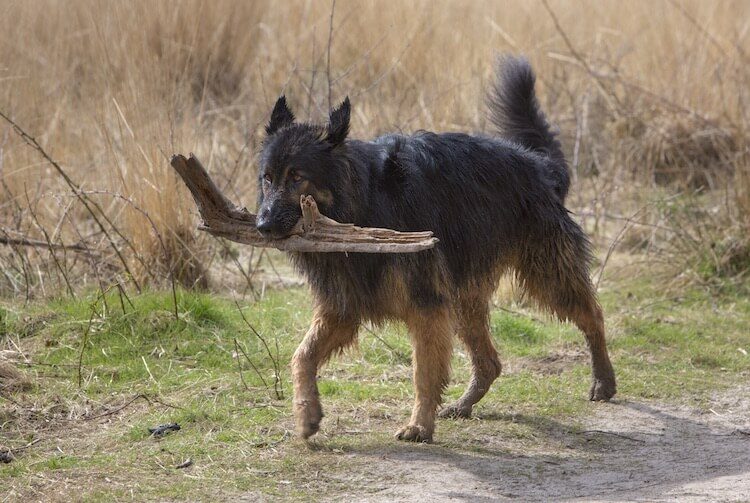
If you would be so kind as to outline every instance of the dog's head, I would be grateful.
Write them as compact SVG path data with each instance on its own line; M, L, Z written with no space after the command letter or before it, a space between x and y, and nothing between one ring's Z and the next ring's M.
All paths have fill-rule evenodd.
M276 103L265 131L267 135L260 157L259 173L257 229L266 237L281 238L288 236L301 215L300 195L312 195L322 213L331 216L336 202L337 189L345 160L345 140L349 131L350 105L348 97L336 108L330 112L329 123L323 126L295 122L294 114L288 106L285 97L281 96Z

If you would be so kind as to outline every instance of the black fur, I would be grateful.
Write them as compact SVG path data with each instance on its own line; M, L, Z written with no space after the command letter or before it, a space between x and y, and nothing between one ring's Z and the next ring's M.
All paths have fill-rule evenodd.
M523 291L561 319L573 321L586 336L592 360L591 400L609 400L616 392L616 381L606 348L603 316L589 277L589 240L563 207L569 179L565 158L534 96L534 75L525 59L507 59L498 70L498 81L489 99L490 118L504 138L451 133L390 134L370 141L347 140L351 112L348 98L330 114L328 125L298 124L282 96L274 109L260 158L258 229L268 236L286 237L300 216L300 195L312 194L323 214L342 222L409 231L432 230L440 240L435 248L413 254L317 253L291 253L294 263L306 276L314 292L315 306L311 327L292 358L295 396L293 405L297 430L304 439L318 432L322 411L315 382L318 367L334 353L353 343L361 322L400 319L407 324L414 349L415 404L409 424L396 435L401 440L431 441L436 410L448 381L451 344L454 332L464 344L472 360L472 378L463 396L440 412L442 417L467 417L500 372L502 367L490 335L489 301L503 272L513 270Z
M326 141L333 145L338 145L344 142L349 132L350 114L350 101L348 97L346 97L339 107L331 111L327 133Z
M498 63L497 73L499 77L489 98L490 112L490 120L497 128L500 135L543 155L553 161L548 164L547 174L553 182L558 196L564 201L570 184L567 166L559 141L555 138L535 96L534 90L535 76L526 59L501 59Z
M269 123L265 129L267 135L271 135L277 132L281 128L292 124L295 119L294 115L287 105L285 96L282 95L277 101L272 112Z
M416 308L440 305L467 288L496 275L495 271L535 260L529 250L569 247L584 262L589 258L587 238L570 218L563 204L569 183L567 167L559 145L540 110L534 94L534 76L526 60L508 58L498 72L499 80L490 97L490 118L506 138L462 134L421 132L411 135L390 134L371 141L347 140L350 106L348 98L332 113L328 126L292 123L293 116L282 96L275 107L260 160L259 215L273 224L269 233L276 236L287 234L300 214L298 198L278 196L294 190L292 183L281 179L290 168L301 171L316 190L331 193L331 202L318 201L322 213L338 221L406 231L432 230L440 240L435 249L414 254L370 254L292 253L292 260L306 276L318 300L348 319L379 321L392 315L382 301L384 281L389 274L403 278L408 287L409 300ZM554 276L553 264L548 264L539 274ZM267 174L274 182L263 181Z

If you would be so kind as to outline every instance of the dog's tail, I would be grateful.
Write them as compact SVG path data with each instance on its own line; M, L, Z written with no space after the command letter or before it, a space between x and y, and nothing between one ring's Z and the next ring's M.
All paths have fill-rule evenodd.
M568 168L560 144L541 110L534 91L535 75L526 58L504 57L497 60L496 81L489 96L490 120L497 128L500 135L533 151L545 156L549 159L547 175L561 201L565 199L570 183Z

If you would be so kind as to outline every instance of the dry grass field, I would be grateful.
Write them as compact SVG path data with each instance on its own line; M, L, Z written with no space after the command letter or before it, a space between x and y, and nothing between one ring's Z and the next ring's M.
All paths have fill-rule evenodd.
M542 103L560 129L575 178L570 205L603 243L610 243L633 216L624 245L691 256L690 269L704 265L733 277L748 262L747 241L740 238L750 210L748 143L749 22L747 2L550 2L339 2L333 11L327 2L186 2L9 1L5 4L0 39L0 110L33 137L107 217L100 228L53 167L3 122L0 140L0 209L3 237L45 240L44 231L57 244L81 243L98 250L109 268L101 281L109 285L114 270L126 281L162 283L170 268L184 285L206 284L205 273L223 247L195 233L191 204L166 162L171 153L195 151L238 200L254 205L254 156L272 103L285 92L303 119L321 120L331 103L349 95L354 103L353 135L364 138L392 130L483 131L486 127L484 96L496 54L506 52L526 54L538 72ZM49 262L47 253L5 247L1 259L7 272L0 280L0 291L33 297L68 289L59 267ZM71 289L98 282L89 260L80 260ZM693 242L716 243L712 251ZM157 242L157 233L164 239L166 251Z
M212 499L214 484L223 498L409 499L430 490L442 472L452 488L463 483L454 470L459 466L480 489L460 494L491 499L492 491L524 499L599 498L595 481L564 483L563 473L586 473L588 461L616 448L631 458L594 473L605 479L635 467L630 461L657 454L665 463L648 467L675 487L700 479L748 472L750 461L735 453L747 447L742 423L747 415L747 395L750 340L750 2L742 0L700 1L426 1L102 1L4 0L0 22L0 453L11 451L14 461L0 465L0 499ZM358 354L326 369L321 390L331 408L318 441L309 449L292 441L287 363L309 317L308 295L281 255L241 247L198 232L194 203L169 166L170 154L195 152L229 196L251 208L255 205L256 156L273 102L283 92L301 119L319 122L347 94L353 103L351 137L366 138L390 131L489 131L484 100L497 54L526 54L536 71L541 105L558 128L573 176L568 205L597 245L594 278L602 295L623 404L638 405L625 414L598 407L593 415L582 398L587 370L576 331L546 320L515 297L510 283L499 290L492 331L510 364L475 421L439 426L440 446L383 448L410 401L409 347L400 326L364 336ZM664 445L653 442L643 402L684 427ZM671 479L670 465L689 455L664 446L684 441L715 456ZM615 417L630 418L644 428L634 433L619 421L621 437L583 438ZM144 428L170 420L181 422L183 430L155 443ZM661 492L634 493L650 481L636 476L618 497L661 497ZM468 375L467 356L457 353L451 397ZM548 474L536 492L518 483L532 473ZM270 353L248 330L246 320L277 345ZM683 407L698 407L724 416L711 423ZM518 472L479 468L479 457L492 468L518 460ZM390 471L384 482L372 474L377 459ZM694 490L712 500L723 488L709 486ZM412 474L415 461L432 468ZM194 467L173 469L189 456ZM417 490L392 492L412 482ZM276 378L287 394L273 391Z

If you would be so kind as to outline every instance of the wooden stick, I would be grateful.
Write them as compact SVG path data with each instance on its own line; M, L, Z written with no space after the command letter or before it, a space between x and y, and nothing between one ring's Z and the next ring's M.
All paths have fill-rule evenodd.
M196 157L190 153L189 159L179 154L172 157L171 164L188 187L195 201L203 221L199 229L235 242L258 247L271 247L286 251L307 252L411 253L433 248L438 241L431 231L411 232L402 232L389 229L360 227L347 223L340 223L321 214L313 197L304 194L300 201L302 216L292 230L289 237L282 239L266 239L256 228L256 216L244 208L239 208L223 195Z

